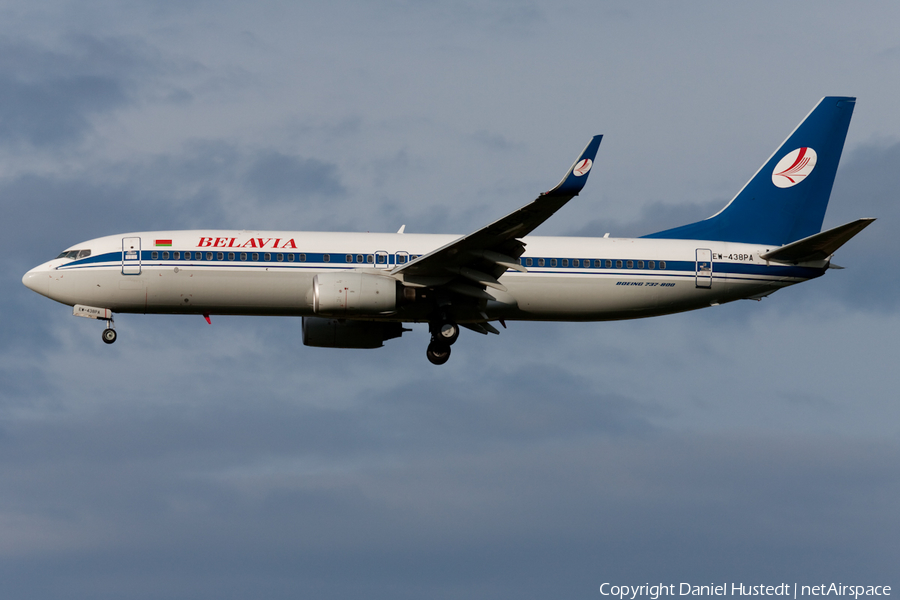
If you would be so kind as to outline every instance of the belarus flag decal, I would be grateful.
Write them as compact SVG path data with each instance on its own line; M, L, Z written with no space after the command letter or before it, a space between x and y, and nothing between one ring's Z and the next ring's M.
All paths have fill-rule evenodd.
M155 240L155 246L158 247L171 247L172 245L172 240L170 239L159 239Z

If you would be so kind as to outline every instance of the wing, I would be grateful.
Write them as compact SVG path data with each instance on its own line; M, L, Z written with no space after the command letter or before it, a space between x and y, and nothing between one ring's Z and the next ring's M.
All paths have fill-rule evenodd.
M496 221L474 232L394 269L391 273L408 284L442 288L447 292L484 300L493 298L483 290L487 287L505 291L505 287L497 280L509 269L525 272L526 268L519 264L518 258L524 253L525 245L520 238L533 231L582 190L586 182L602 138L597 134L589 143L558 185L549 191L541 194L532 202Z

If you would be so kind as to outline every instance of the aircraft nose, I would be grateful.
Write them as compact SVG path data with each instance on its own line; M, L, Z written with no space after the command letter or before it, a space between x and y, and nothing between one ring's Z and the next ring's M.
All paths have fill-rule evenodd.
M25 286L34 291L42 295L49 297L50 291L49 292L51 276L50 273L45 270L40 270L37 268L29 271L23 276L22 281Z

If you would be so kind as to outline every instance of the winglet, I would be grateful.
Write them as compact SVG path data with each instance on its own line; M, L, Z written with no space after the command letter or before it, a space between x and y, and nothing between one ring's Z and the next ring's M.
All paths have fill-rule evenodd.
M543 195L566 195L571 196L578 195L585 185L603 135L595 135L558 185Z

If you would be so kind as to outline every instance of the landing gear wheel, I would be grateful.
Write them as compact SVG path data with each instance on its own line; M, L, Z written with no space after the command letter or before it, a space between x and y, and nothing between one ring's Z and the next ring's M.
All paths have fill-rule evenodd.
M438 322L433 325L432 337L435 342L449 346L455 343L459 336L460 332L460 327L455 323L449 320Z
M103 331L102 336L102 340L107 344L111 344L115 342L117 338L117 334L115 330L110 328L108 328Z
M432 341L428 346L426 354L428 359L432 364L439 365L446 363L449 359L451 351L450 346L438 341Z

